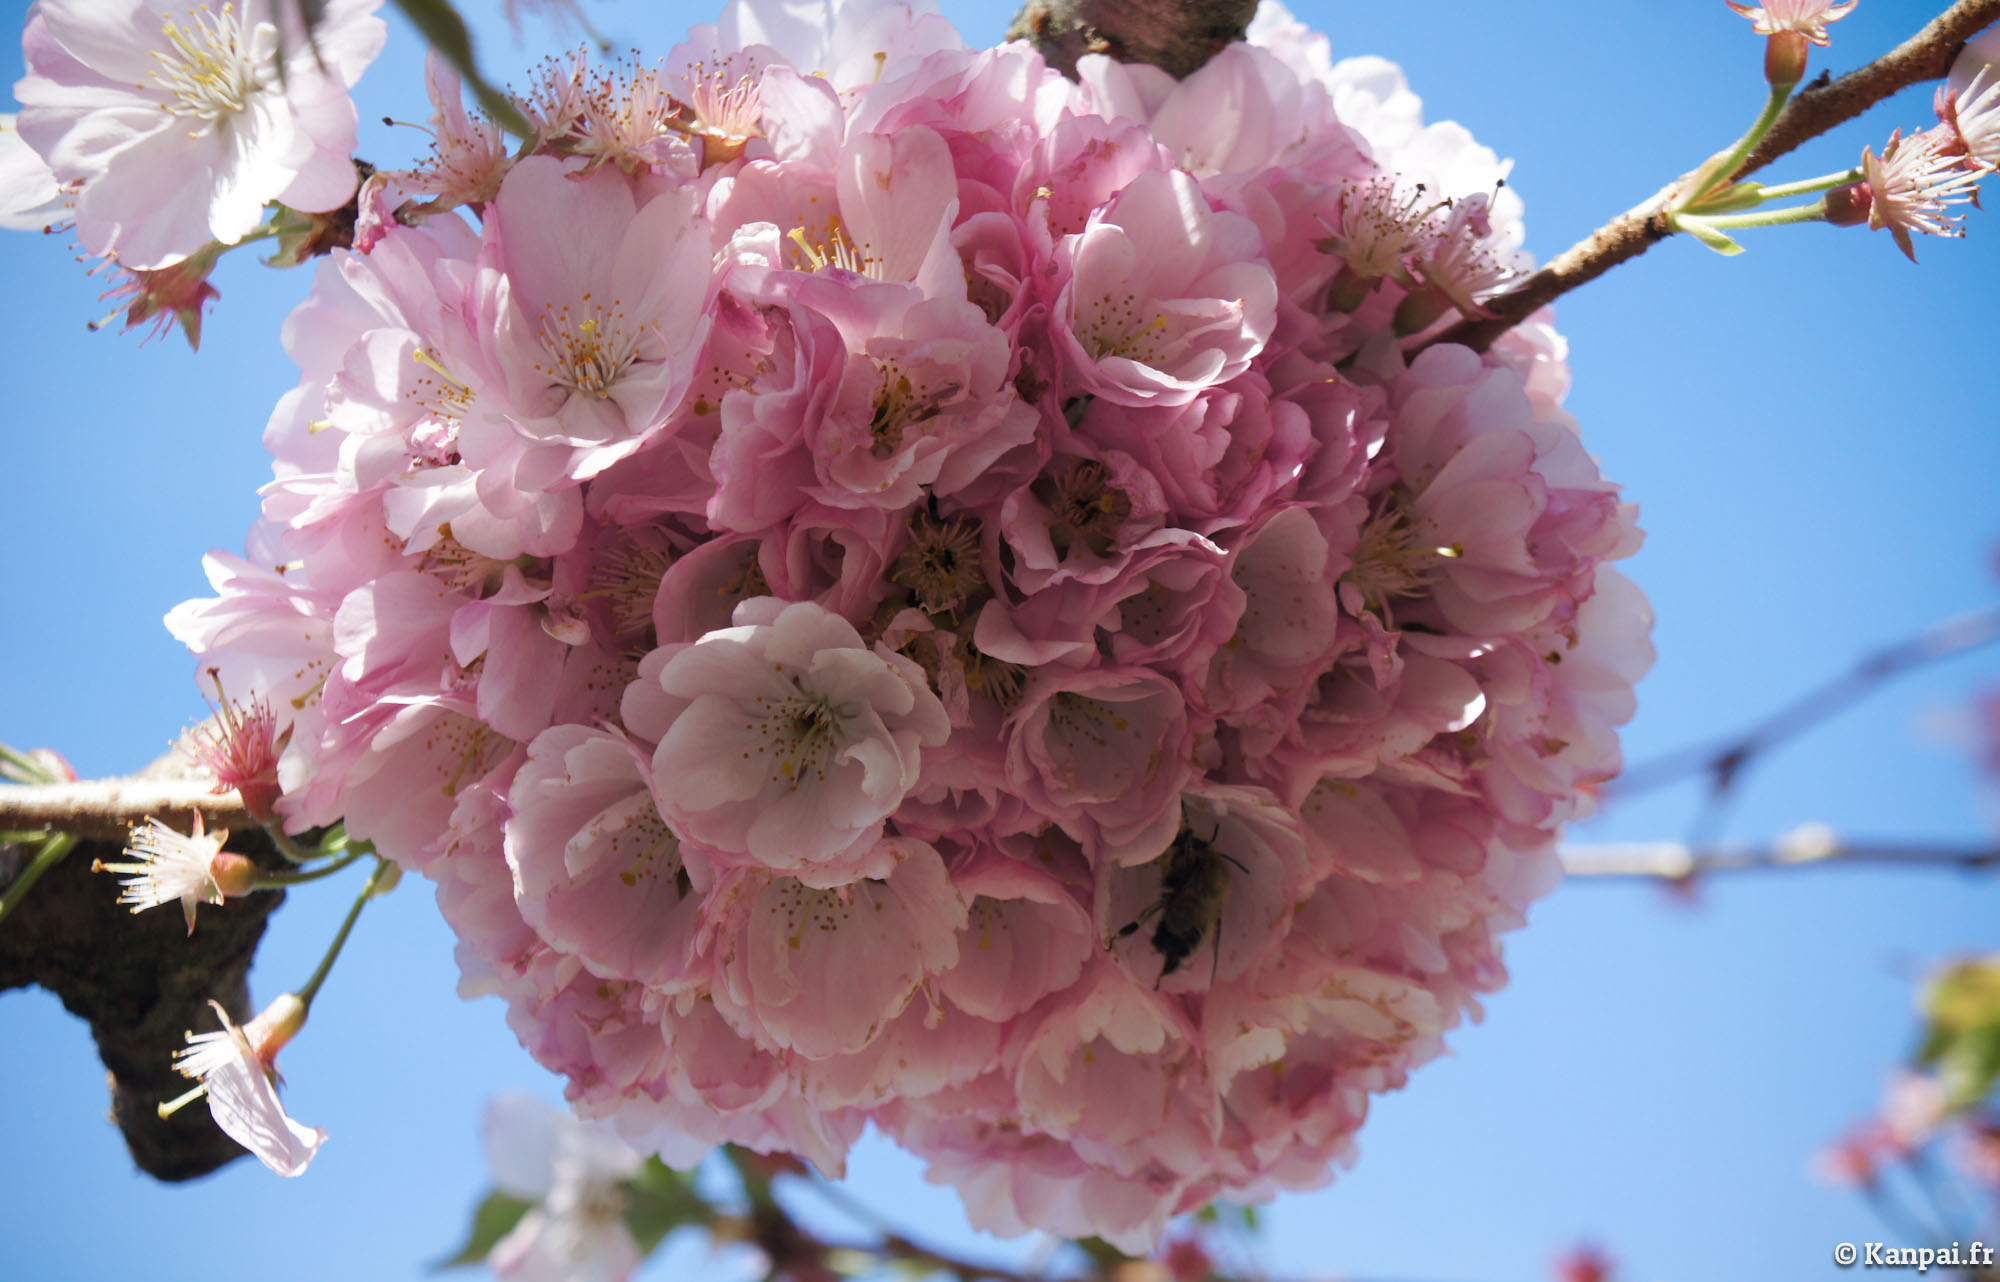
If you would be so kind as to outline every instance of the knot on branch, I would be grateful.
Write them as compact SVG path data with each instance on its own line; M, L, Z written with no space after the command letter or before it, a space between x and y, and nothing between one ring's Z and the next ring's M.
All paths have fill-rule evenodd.
M1018 12L1007 35L1034 44L1051 66L1074 79L1077 61L1086 54L1102 53L1121 61L1149 63L1180 79L1194 72L1229 43L1242 39L1257 7L1256 0L1032 0Z

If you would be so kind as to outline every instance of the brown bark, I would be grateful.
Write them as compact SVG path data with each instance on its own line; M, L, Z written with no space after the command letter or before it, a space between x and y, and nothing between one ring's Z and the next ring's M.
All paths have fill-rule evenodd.
M1017 14L1007 37L1029 41L1058 70L1074 79L1077 60L1087 53L1103 53L1121 61L1151 63L1178 77L1186 77L1232 41L1241 39L1257 7L1256 0L1029 0Z
M221 906L203 906L191 937L177 905L167 905L136 915L118 904L117 878L91 869L95 859L116 859L123 845L120 840L85 840L37 882L0 926L0 991L36 984L54 993L71 1013L87 1021L108 1076L112 1114L139 1169L158 1179L177 1182L208 1174L245 1151L215 1127L207 1108L199 1101L162 1120L156 1106L181 1094L193 1084L172 1068L173 1053L186 1044L185 1033L217 1027L207 1001L218 1000L239 1023L253 1015L246 977L268 917L284 896L279 892L259 892ZM0 890L13 881L33 853L28 847L0 846ZM177 763L166 759L129 783L144 787L177 770ZM239 833L229 845L272 862L276 852L255 849L261 838ZM173 822L187 824L185 810Z

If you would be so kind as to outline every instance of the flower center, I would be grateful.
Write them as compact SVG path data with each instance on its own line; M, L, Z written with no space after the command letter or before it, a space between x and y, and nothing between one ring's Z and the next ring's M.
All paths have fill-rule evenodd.
M703 158L706 164L725 163L739 156L748 140L761 135L761 92L757 81L746 73L730 83L726 67L710 72L699 62L686 79L690 90L685 106L694 118L688 132L702 136L705 143Z
M896 361L880 361L881 381L876 394L869 430L873 441L870 452L876 458L889 458L900 447L904 429L938 416L941 402L958 389L951 387L937 389L913 381Z
M1094 359L1101 361L1113 357L1120 357L1157 368L1163 364L1168 319L1162 311L1146 321L1140 321L1137 294L1129 293L1119 298L1109 296L1099 299L1086 315L1079 315L1076 333L1079 341Z
M1419 526L1399 503L1391 500L1363 526L1350 568L1342 580L1358 589L1369 608L1380 614L1391 598L1407 598L1422 595L1436 582L1441 570L1440 559L1461 555L1461 549L1430 546L1421 539Z
M406 398L423 411L426 420L412 427L410 434L413 452L426 461L439 466L450 466L457 463L456 436L465 411L476 397L470 386L450 373L437 356L420 348L412 354L413 362L432 372L418 377Z
M783 700L764 717L761 732L766 742L763 751L771 755L775 764L774 782L781 780L794 792L804 782L823 783L827 762L842 742L843 719L839 711L825 696L811 692L794 678L795 696Z
M204 5L188 10L185 24L166 17L161 27L170 48L152 51L160 66L152 75L175 100L167 105L170 113L217 124L243 111L251 97L265 86L257 67L273 57L276 31L269 23L253 26L227 2L218 13Z
M630 537L607 551L592 568L586 598L602 598L607 602L615 635L622 637L634 636L650 630L653 620L652 611L662 577L674 559L672 549L663 543Z
M889 579L909 589L918 606L928 613L937 614L951 612L985 592L986 584L979 558L980 519L958 513L940 522L921 510L910 521L910 545L891 568Z
M869 246L856 247L848 238L839 215L829 215L823 238L813 239L805 227L795 227L786 234L798 253L791 265L798 270L819 271L830 267L878 280L883 279L880 259L867 252Z
M1343 188L1335 210L1338 226L1330 229L1333 234L1317 242L1319 248L1340 257L1354 276L1368 280L1401 274L1403 261L1429 233L1434 214L1448 202L1426 201L1427 189L1422 183L1404 191L1391 177L1377 177L1360 184L1351 184Z
M1132 512L1129 497L1108 482L1102 462L1090 459L1072 460L1068 466L1053 476L1039 479L1033 488L1050 509L1049 533L1052 545L1059 556L1066 555L1072 546L1081 542L1100 558L1111 554L1118 532Z
M575 393L605 399L619 380L638 359L644 330L630 325L620 299L612 299L608 309L594 302L592 294L584 294L576 310L567 305L545 309L539 337L553 364L534 366L539 373Z

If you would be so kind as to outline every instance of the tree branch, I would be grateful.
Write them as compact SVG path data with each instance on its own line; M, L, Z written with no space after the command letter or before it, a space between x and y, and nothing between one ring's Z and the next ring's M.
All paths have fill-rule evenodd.
M2000 641L2000 606L1948 619L1917 635L1867 655L1850 670L1811 689L1741 733L1720 742L1681 749L1628 770L1601 792L1607 800L1646 791L1695 775L1710 775L1717 791L1726 791L1756 757L1835 715L1887 681L1910 670Z
M253 1015L246 977L269 915L283 899L282 893L262 892L201 910L198 927L190 937L180 912L170 907L135 916L119 905L116 880L90 871L95 858L115 858L124 840L123 811L112 841L84 841L42 879L0 926L0 990L36 985L46 988L89 1025L108 1075L114 1118L139 1169L156 1178L173 1182L205 1175L245 1152L215 1126L207 1108L185 1108L162 1120L155 1106L183 1092L189 1083L172 1066L173 1053L185 1045L185 1033L216 1027L206 1002L217 999L239 1023ZM102 781L99 798L180 798L211 782L185 778L186 763L169 756L131 779ZM27 846L0 844L0 888L12 882L31 858ZM243 833L231 844L270 866L281 862L259 833ZM106 800L72 831L96 832L115 805ZM0 787L0 800L85 786ZM41 825L21 822L19 807L0 826L9 830ZM177 801L180 822L187 822L186 804Z
M1189 75L1232 41L1241 40L1256 9L1258 0L1030 0L1018 12L1006 36L1027 41L1039 50L1050 65L1073 79L1078 58L1089 53L1104 53L1120 61L1150 63L1179 78Z
M1561 851L1566 874L1571 877L1604 878L1651 878L1679 882L1710 873L1767 870L1814 866L1940 867L1976 871L2000 868L2000 847L1929 846L1917 843L1839 843L1818 831L1807 829L1768 846L1699 848L1676 842L1616 843L1566 846Z
M1892 52L1841 78L1806 89L1789 102L1767 135L1732 177L1746 176L1815 137L1861 114L1879 101L1912 84L1943 77L1969 37L2000 19L2000 0L1960 0ZM1518 323L1557 298L1643 252L1668 235L1660 216L1668 201L1695 171L1691 170L1644 201L1615 218L1513 286L1485 302L1490 316L1461 322L1434 341L1462 343L1481 351Z
M170 777L144 773L135 776L64 783L0 787L0 832L48 830L96 840L123 842L130 827L154 816L186 832L192 812L200 811L209 830L256 828L235 792L215 794L213 779L190 774Z

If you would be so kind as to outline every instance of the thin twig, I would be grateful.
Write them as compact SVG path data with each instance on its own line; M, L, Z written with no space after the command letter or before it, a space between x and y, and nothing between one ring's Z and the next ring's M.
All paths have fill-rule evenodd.
M181 778L149 778L135 776L40 785L0 786L0 831L37 830L68 833L86 839L123 840L130 827L152 816L185 830L191 812L200 811L209 830L257 828L235 792L214 793L212 780Z
M1973 871L2000 868L2000 846L1950 846L1886 842L1841 843L1807 838L1781 841L1767 846L1698 847L1676 842L1613 843L1564 846L1561 853L1567 876L1593 878L1645 878L1680 882L1711 873L1802 868L1812 866L1938 867Z
M1808 141L1861 114L1881 100L1910 85L1943 77L1969 38L2000 19L2000 0L1960 0L1892 52L1834 81L1802 91L1788 105L1733 177L1745 177ZM1670 234L1659 219L1665 205L1692 174L1691 170L1554 258L1548 264L1485 302L1488 317L1461 322L1435 341L1461 343L1480 350L1548 303L1639 254Z
M1602 791L1607 800L1647 791L1693 776L1709 775L1718 791L1726 791L1757 756L1835 715L1896 676L2000 640L2000 606L1948 619L1913 637L1870 654L1845 673L1810 690L1746 730L1723 741L1684 748L1629 769Z

